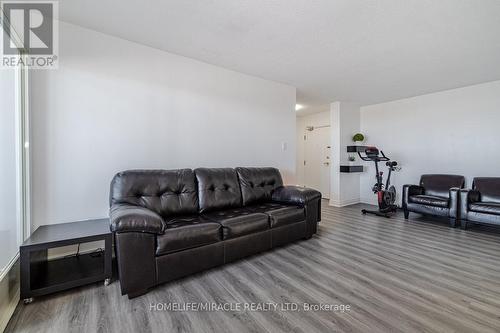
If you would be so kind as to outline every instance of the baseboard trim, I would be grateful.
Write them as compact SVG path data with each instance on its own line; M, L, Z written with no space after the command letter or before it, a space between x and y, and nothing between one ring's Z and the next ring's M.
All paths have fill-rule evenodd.
M0 319L0 332L4 332L16 308L20 298L20 289L18 288L15 293L14 297L13 298L9 303L3 314L3 315Z
M373 205L377 205L377 201L376 196L374 196L370 197L360 198L360 203L368 204Z
M0 293L2 300L0 303L0 332L4 332L19 302L20 298L19 271L19 261L18 258L14 264L13 264L0 281Z
M358 198L353 198L355 199L343 200L335 200L331 199L329 202L329 205L335 207L342 207L360 203L360 199Z

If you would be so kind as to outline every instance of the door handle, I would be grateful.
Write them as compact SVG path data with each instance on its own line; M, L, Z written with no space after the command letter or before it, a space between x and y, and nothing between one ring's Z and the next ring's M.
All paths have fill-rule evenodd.
M323 164L327 166L331 165L330 164L329 162L324 162Z

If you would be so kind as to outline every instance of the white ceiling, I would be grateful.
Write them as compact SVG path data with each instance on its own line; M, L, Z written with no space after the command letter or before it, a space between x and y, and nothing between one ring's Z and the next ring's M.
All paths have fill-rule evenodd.
M60 0L60 15L62 20L112 35L237 71L288 84L297 87L299 103L313 108L334 101L341 101L371 104L500 79L500 0L207 0Z

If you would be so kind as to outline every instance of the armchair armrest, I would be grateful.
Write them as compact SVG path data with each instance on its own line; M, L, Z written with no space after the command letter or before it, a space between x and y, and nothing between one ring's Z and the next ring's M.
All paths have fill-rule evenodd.
M296 186L282 186L275 189L272 195L272 200L277 202L293 204L303 206L314 200L321 199L321 193L318 191L313 189Z
M461 189L459 194L460 198L459 200L460 204L460 217L464 219L467 215L470 203L479 202L481 199L481 195L479 191L475 190Z
M110 228L112 232L135 232L157 234L164 234L165 223L160 215L153 211L143 207L125 204L114 204L110 209Z
M409 197L415 195L422 195L425 193L425 189L421 186L408 184L403 186L403 194L402 198L403 202L403 208L407 206L406 205L409 201Z
M481 200L481 194L479 191L475 190L470 190L468 193L467 200L468 198L468 203L473 203L482 201Z
M456 187L455 188L451 188L449 191L449 209L450 207L449 213L449 217L457 219L461 218L460 217L460 209L459 205L460 199L460 188Z

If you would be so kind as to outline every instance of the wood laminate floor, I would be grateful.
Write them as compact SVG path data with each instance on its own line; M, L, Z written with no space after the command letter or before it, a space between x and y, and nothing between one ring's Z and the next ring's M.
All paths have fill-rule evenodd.
M481 226L472 227L466 231L448 228L446 221L436 221L414 215L406 222L400 214L391 219L360 215L361 204L338 209L324 205L319 232L312 239L300 242L158 287L142 297L131 300L120 295L118 281L107 287L97 284L37 299L30 305L19 304L5 332L280 332L500 332L500 230ZM188 306L191 302L234 307L225 311L161 311L161 307L175 303L179 306ZM350 311L304 311L303 304L332 304L350 306ZM238 311L237 306L265 306L261 303L271 303L279 307L275 310L262 308L251 311ZM157 310L150 308L156 304Z

